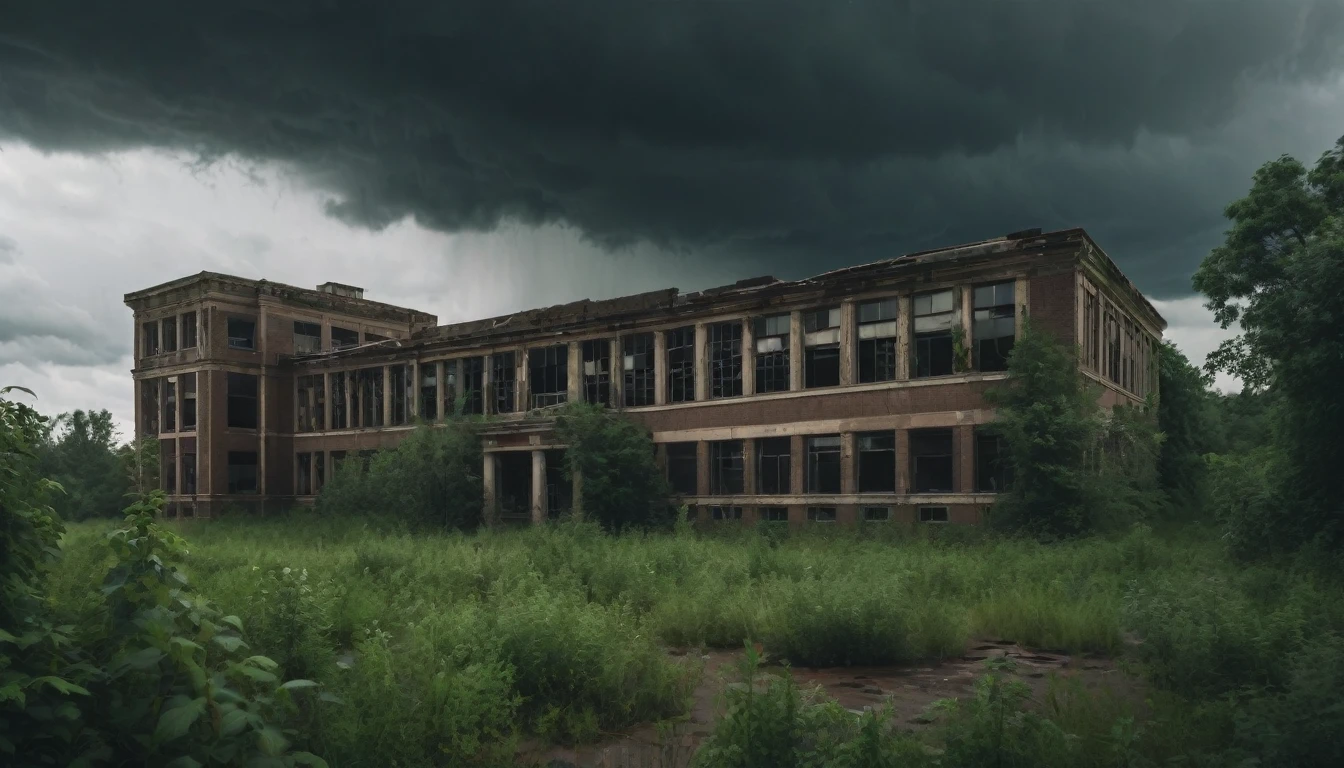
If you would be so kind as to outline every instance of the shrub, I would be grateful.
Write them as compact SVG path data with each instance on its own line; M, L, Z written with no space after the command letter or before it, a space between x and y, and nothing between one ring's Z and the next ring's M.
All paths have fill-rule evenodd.
M565 407L556 418L556 434L567 447L565 453L566 477L572 480L576 473L581 476L581 499L576 499L585 515L599 522L607 530L618 531L626 527L667 526L673 522L674 509L668 505L669 491L663 473L656 462L653 443L647 431L624 415L594 404L574 403Z

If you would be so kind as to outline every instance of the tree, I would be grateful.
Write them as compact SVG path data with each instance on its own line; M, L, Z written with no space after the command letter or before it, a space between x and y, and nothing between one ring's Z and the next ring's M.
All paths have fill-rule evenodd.
M1203 456L1210 451L1214 428L1206 376L1187 359L1173 343L1166 341L1161 346L1159 356L1158 426L1164 436L1158 466L1160 484L1174 502L1188 509L1199 506L1203 499L1207 469Z
M665 525L672 521L672 509L668 502L670 491L655 458L654 446L648 432L625 416L596 405L576 403L568 405L556 418L556 433L567 448L565 454L566 476L572 480L576 472L581 476L581 498L576 500L584 515L595 520L608 530L616 531L630 526Z
M76 411L59 415L50 423L38 450L41 473L59 482L66 492L53 500L53 507L63 520L76 520L97 517L111 518L121 514L130 485L118 455L117 436L110 411Z
M1208 298L1207 305L1224 328L1240 325L1240 334L1222 344L1205 365L1209 372L1221 370L1240 376L1250 391L1274 391L1278 421L1274 442L1283 459L1267 480L1273 486L1266 495L1278 499L1276 504L1261 505L1263 513L1273 517L1232 536L1256 536L1263 547L1292 549L1314 539L1333 549L1344 545L1344 492L1337 476L1344 449L1344 406L1335 392L1344 374L1344 208L1344 141L1342 137L1310 172L1296 159L1284 155L1258 169L1248 196L1229 204L1224 213L1233 222L1222 244L1207 256L1194 276L1194 286Z

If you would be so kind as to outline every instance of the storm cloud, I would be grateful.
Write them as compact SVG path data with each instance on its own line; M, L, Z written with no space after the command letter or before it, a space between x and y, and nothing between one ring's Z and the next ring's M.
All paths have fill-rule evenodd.
M83 2L43 0L8 9L0 26L0 135L46 150L109 151L149 146L192 153L204 162L224 156L281 164L330 194L329 214L375 230L407 217L444 232L487 231L506 224L571 226L606 248L645 242L684 258L775 261L782 276L1035 226L1087 226L1147 292L1161 296L1189 294L1189 274L1222 230L1221 207L1244 190L1254 166L1282 152L1322 152L1344 128L1339 89L1344 61L1344 0L673 0L285 2Z

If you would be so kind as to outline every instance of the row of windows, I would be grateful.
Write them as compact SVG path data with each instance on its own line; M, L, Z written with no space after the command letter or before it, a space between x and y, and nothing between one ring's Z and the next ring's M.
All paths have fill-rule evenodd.
M162 490L171 495L179 493L178 485L177 468L178 457L176 453L177 443L173 440L163 440L161 444L160 458L161 464L160 476ZM195 451L184 451L181 456L181 493L188 495L197 493L197 478L196 455Z
M761 438L754 441L754 489L746 489L744 441L738 440L708 442L708 494L731 495L750 493L762 495L809 494L841 494L842 490L842 439L839 434L803 437L801 488L794 489L792 441L791 437ZM909 430L908 470L911 493L953 493L956 458L952 428ZM896 493L898 462L895 431L856 433L854 463L855 493ZM1005 489L1011 479L1000 436L980 428L974 435L975 491L996 493ZM666 445L667 477L674 493L693 496L699 494L700 468L697 443L687 442Z
M198 347L197 315L194 311L141 324L141 353L145 357ZM227 344L230 349L256 350L257 322L255 317L243 316L229 316L225 318ZM319 323L296 320L292 322L294 355L318 354L323 351L322 328ZM360 345L361 334L358 330L331 326L331 351ZM387 340L387 336L366 332L362 334L364 343Z
M920 506L915 513L915 519L922 523L945 523L949 521L948 507L942 506ZM741 521L744 516L744 508L740 506L708 506L707 517L713 521ZM868 523L890 522L893 518L893 509L888 506L862 506L859 511L859 519ZM807 521L811 523L834 523L838 520L837 507L813 506L806 508ZM788 507L757 507L756 512L756 520L766 522L788 522Z
M198 346L197 315L194 311L152 321L141 323L141 356L146 357L175 352L181 349L190 349Z
M1160 342L1103 295L1085 289L1083 301L1083 365L1120 387L1143 397L1157 390L1159 351Z
M193 431L197 428L197 374L193 372L163 378L143 380L141 384L141 434L154 435L164 432Z

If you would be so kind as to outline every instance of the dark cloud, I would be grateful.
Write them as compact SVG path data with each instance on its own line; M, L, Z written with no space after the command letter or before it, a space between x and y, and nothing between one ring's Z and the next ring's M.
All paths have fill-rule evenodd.
M575 0L185 3L43 1L8 10L0 36L0 133L51 149L103 150L145 145L284 162L333 193L330 214L376 228L407 216L444 231L489 230L503 221L570 224L604 245L639 241L706 254L780 258L783 273L1032 226L1087 226L1152 293L1185 293L1190 270L1221 226L1218 211L1264 157L1236 158L1206 148L1217 140L1236 150L1274 146L1225 136L1256 94L1332 82L1344 61L1344 2L1337 0ZM1192 142L1198 151L1178 152L1153 136Z

